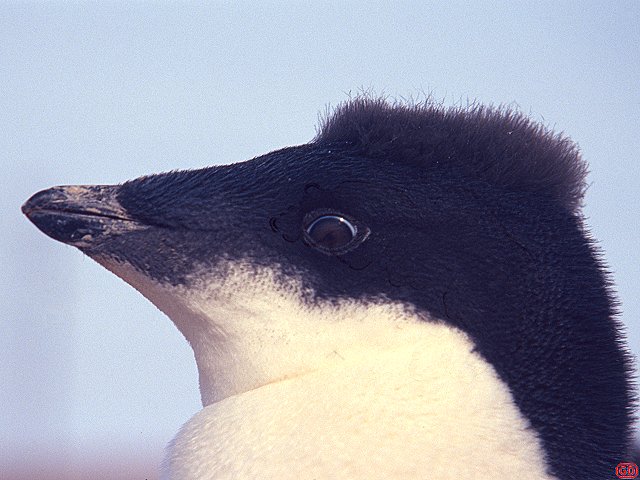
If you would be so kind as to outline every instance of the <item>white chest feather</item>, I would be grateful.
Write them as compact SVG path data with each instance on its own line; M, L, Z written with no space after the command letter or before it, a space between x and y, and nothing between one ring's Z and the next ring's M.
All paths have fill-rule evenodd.
M257 271L241 265L227 265L215 280L203 277L201 288L179 289L154 284L133 271L112 264L107 266L134 286L171 317L193 347L199 371L204 409L188 421L168 447L162 475L165 480L286 479L481 479L504 478L553 479L545 473L544 454L536 434L518 410L506 385L499 379L493 368L476 353L468 336L449 325L383 299L307 305L300 300L304 296L295 280L284 284L270 271Z
M539 443L515 407L507 390L487 364L471 351L471 344L459 333L440 325L430 325L424 338L409 347L350 358L305 375L266 385L207 406L187 423L171 444L165 467L167 479L403 479L516 478L547 479Z

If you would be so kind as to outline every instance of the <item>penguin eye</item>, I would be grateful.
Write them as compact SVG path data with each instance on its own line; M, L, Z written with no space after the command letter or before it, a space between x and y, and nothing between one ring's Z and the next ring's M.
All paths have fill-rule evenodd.
M327 253L342 253L357 236L358 230L351 221L340 215L326 214L317 217L311 221L305 229L306 238L312 246L323 250Z

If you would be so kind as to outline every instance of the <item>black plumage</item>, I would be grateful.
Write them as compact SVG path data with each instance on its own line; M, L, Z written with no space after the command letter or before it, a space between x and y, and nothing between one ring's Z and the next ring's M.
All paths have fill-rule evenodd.
M249 259L257 265L278 265L284 275L301 276L309 304L323 300L384 298L407 303L467 333L512 392L515 403L542 439L550 471L560 479L609 478L628 452L633 401L630 362L618 320L612 282L581 214L587 168L572 141L549 131L517 112L476 106L469 109L448 109L435 105L397 105L379 99L357 98L342 105L323 122L315 139L305 145L279 150L240 164L148 176L114 187L102 187L101 194L122 210L110 220L145 226L116 234L94 218L84 220L93 236L90 242L80 242L74 232L83 231L76 217L69 233L61 233L60 208L42 195L29 201L23 209L46 234L78 246L90 256L104 255L130 265L158 282L187 286L196 265L215 265L222 258ZM305 233L310 219L329 214L347 216L368 236L338 252L319 252ZM83 198L75 199L65 207L68 213L80 212ZM56 195L70 196L63 186Z

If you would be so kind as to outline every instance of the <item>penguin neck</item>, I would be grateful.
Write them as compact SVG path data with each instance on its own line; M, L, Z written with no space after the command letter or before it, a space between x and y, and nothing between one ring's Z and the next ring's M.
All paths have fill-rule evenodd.
M441 459L455 459L456 465L472 465L478 478L518 477L525 470L532 479L551 479L545 473L543 456L539 441L512 401L510 393L489 364L473 351L473 345L464 333L438 322L421 322L401 329L413 340L401 344L391 341L392 346L382 349L375 345L339 350L314 368L229 396L207 406L187 423L171 444L165 464L171 478L196 478L197 472L208 472L206 478L251 478L256 471L263 478L298 478L302 467L306 478L460 478L460 471ZM238 462L237 458L251 458L251 462Z
M281 286L269 276L227 274L222 281L204 278L204 288L160 285L129 267L104 261L106 266L131 284L171 318L193 347L199 371L204 409L187 422L169 446L164 468L167 479L298 478L303 466L306 478L460 478L460 471L442 459L455 459L457 465L472 465L477 478L519 477L526 470L528 478L549 480L539 439L513 401L509 388L501 381L494 368L481 357L466 334L448 324L419 314L411 307L382 300L306 304L296 286Z
M259 294L248 296L236 293L224 301L218 296L212 300L199 296L171 317L193 347L199 374L199 383L203 407L268 385L340 367L345 364L353 365L364 359L416 348L427 332L428 319L420 317L403 305L375 301L334 303L310 307L302 303L297 295L284 295L282 291L263 291Z

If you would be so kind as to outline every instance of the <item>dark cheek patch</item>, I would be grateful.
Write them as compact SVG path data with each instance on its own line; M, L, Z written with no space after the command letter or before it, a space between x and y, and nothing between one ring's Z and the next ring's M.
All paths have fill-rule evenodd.
M117 262L130 265L145 275L161 283L177 286L188 283L188 278L198 264L205 258L214 259L209 252L204 250L208 242L195 242L193 236L207 236L202 232L179 231L167 229L150 228L145 230L138 231L112 237L102 243L82 250L89 256L100 256L110 258Z
M350 268L354 270L360 271L365 269L376 263L380 264L383 259L377 255L375 249L371 244L368 240L356 248L345 254L336 258Z

